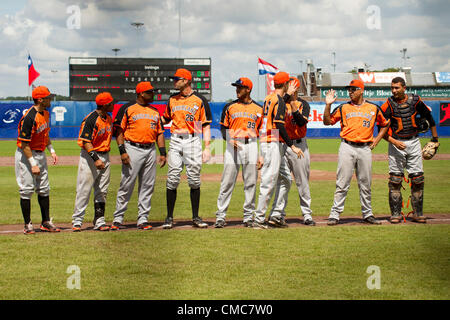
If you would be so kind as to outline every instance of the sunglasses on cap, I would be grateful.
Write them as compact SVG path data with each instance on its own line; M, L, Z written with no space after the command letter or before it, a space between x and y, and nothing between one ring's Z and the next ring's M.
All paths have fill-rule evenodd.
M179 77L174 77L176 76L172 77L172 78L174 81L175 82L180 80L184 80L186 79Z
M362 88L356 87L348 87L347 91L348 90L350 92L354 92L359 90Z

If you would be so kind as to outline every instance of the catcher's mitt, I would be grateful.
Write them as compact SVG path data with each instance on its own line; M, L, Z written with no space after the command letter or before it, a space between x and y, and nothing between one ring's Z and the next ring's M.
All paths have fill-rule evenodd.
M438 146L439 148L440 143L438 142L428 141L424 146L422 150L422 155L423 159L427 160L432 159L437 152Z

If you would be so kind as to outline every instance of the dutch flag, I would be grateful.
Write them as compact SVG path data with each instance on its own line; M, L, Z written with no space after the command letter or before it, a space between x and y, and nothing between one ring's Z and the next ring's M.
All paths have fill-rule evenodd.
M278 73L279 69L268 62L263 60L262 59L258 57L258 65L259 75L269 74L274 75L277 73Z

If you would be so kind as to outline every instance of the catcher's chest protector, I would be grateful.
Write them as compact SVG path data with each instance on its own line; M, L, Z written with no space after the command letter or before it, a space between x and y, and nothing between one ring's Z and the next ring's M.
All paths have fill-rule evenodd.
M418 130L415 119L417 112L415 106L420 98L415 95L410 95L405 103L400 104L394 101L391 97L387 99L392 110L391 128L394 138L407 138L418 134Z

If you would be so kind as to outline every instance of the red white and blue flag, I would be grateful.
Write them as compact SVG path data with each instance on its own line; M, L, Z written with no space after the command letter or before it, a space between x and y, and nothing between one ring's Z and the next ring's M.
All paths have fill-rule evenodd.
M262 59L258 57L258 65L259 75L269 74L274 75L277 73L278 73L279 69L268 62L263 60Z
M33 64L32 60L30 55L28 55L28 79L29 87L40 75L41 74L37 72L34 67Z

